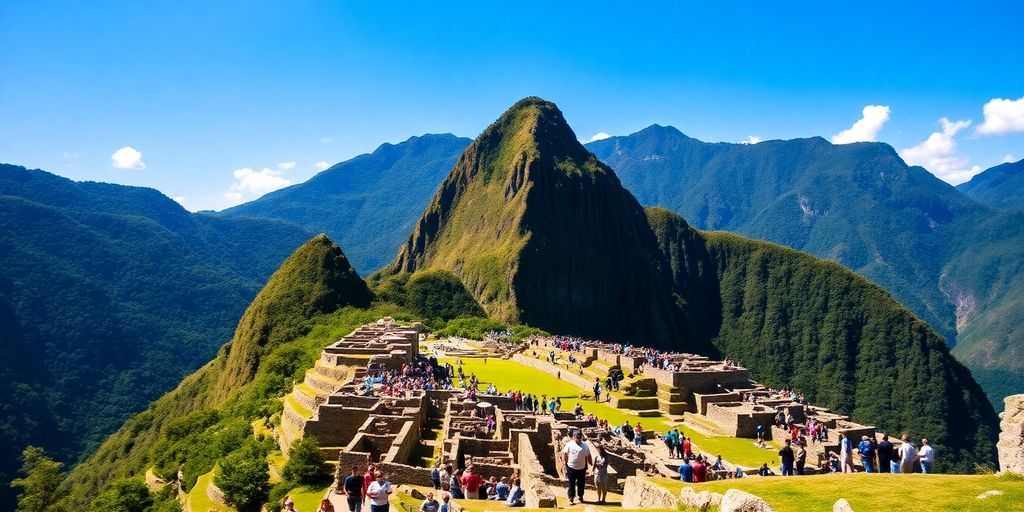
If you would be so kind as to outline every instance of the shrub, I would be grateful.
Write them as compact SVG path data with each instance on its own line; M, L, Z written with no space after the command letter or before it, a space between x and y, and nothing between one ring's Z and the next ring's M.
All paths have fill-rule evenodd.
M147 487L140 479L122 479L115 482L92 502L91 510L95 512L144 512L152 505L154 501Z
M324 458L320 451L318 441L314 438L304 438L293 443L289 451L289 458L284 467L283 472L283 479L305 485L311 485L323 482L329 475Z
M226 503L241 511L254 510L267 499L270 488L268 463L256 449L241 449L231 454L221 461L220 472L214 476L214 484L223 491Z

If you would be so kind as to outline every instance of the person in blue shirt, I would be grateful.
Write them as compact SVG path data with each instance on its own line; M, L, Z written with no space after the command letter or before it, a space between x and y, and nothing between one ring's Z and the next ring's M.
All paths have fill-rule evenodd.
M861 457L862 463L867 473L871 473L875 472L874 468L875 448L868 436L864 435L858 446L858 451Z
M506 477L501 477L500 481L496 484L495 489L495 499L499 501L503 501L507 500L509 492L509 488Z
M684 459L683 463L679 467L678 471L679 471L680 479L682 482L693 483L693 469L690 464L688 459Z
M515 477L512 481L512 485L506 504L507 506L514 507L523 506L525 503L523 498L525 493L521 486L520 479Z

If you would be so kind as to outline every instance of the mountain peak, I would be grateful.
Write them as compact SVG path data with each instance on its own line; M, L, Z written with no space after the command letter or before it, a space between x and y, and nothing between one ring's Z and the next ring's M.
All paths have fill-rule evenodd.
M442 268L456 275L490 317L506 322L521 322L556 332L572 332L582 336L624 341L641 339L664 346L685 346L682 317L658 262L656 239L639 204L621 185L614 172L583 147L555 104L532 96L515 103L466 148L391 265L380 272L385 275Z

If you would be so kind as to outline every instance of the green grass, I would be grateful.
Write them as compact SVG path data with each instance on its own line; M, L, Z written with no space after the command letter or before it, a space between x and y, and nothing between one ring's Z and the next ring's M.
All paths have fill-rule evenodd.
M734 479L694 485L697 489L723 493L732 488L742 490L763 498L778 512L798 512L830 510L837 499L845 498L857 512L886 512L899 509L937 511L989 510L1010 511L1024 511L1024 479L992 475L899 475L858 473L850 475L835 474L785 478L779 477ZM677 494L685 483L673 480L656 478L651 480ZM999 490L1004 494L981 500L975 498L980 494L990 490Z
M288 495L295 505L295 509L301 512L312 512L319 509L321 499L326 494L330 487L312 487L302 486L291 490Z
M293 408L297 412L307 419L312 418L313 414L310 410L301 405L291 394L287 394L285 399Z
M212 501L206 493L207 488L216 470L216 469L199 477L196 484L188 494L188 501L191 508L192 512L207 512L212 511L221 512L230 510L227 506Z
M745 467L757 467L766 462L774 462L777 458L776 449L769 450L755 447L752 440L720 436L707 436L684 425L664 418L641 418L630 411L616 409L605 403L581 400L584 410L610 422L614 425L620 425L628 420L633 425L639 420L646 429L654 428L663 433L668 427L679 428L681 433L691 438L698 451L715 456L721 454L726 461ZM542 371L521 365L513 361L490 358L486 364L479 358L462 358L466 375L476 374L481 383L480 389L485 389L491 382L502 392L512 389L532 394L561 397L563 410L572 410L579 394L587 391ZM456 366L458 358L442 358L441 363L449 362Z

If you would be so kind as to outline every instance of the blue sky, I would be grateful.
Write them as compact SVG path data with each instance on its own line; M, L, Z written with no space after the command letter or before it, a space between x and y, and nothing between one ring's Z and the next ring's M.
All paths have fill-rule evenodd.
M517 99L535 94L558 103L581 140L602 133L625 136L653 123L673 125L689 135L708 141L834 136L854 127L842 140L872 139L886 142L949 182L960 182L973 172L1024 154L1024 2L930 2L925 5L897 2L719 2L685 3L517 2L413 3L347 2L7 2L0 4L0 161L41 168L67 177L155 187L192 209L223 208L287 183L301 182L318 172L317 162L336 163L390 142L429 132L473 137Z

